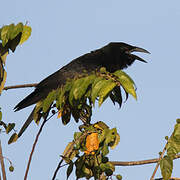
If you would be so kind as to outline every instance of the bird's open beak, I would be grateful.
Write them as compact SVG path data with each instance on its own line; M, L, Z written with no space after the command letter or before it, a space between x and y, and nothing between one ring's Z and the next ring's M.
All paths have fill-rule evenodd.
M146 50L142 48L136 47L135 47L133 48L128 52L130 53L135 52L139 52L146 53L150 54L151 53ZM144 59L140 58L140 57L133 54L132 54L134 58L143 62L147 63Z

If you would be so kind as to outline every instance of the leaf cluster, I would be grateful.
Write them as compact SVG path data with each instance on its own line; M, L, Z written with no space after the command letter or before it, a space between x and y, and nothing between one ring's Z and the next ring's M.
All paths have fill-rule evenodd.
M76 168L75 170L77 179L82 178L84 177L88 179L92 177L93 177L98 180L103 173L105 174L105 179L110 176L112 176L112 175L115 170L115 169L114 165L110 162L109 163L109 159L107 156L109 152L109 147L114 148L119 143L120 139L119 135L117 132L116 128L110 129L109 128L106 124L100 121L94 124L88 126L84 125L80 127L81 131L82 132L75 132L74 134L74 138L73 142L69 143L66 148L63 154L63 158L69 165L67 169L67 178L69 177L72 172L74 167ZM97 140L94 138L89 138L90 136L96 134L97 134ZM98 148L93 148L95 144ZM76 157L76 161L73 161L75 157ZM87 150L91 148L91 151ZM91 141L92 142L87 142L87 141Z
M13 52L15 51L16 47L20 44L21 44L27 40L31 34L31 27L21 24L23 23L19 23L16 25L12 24L3 26L4 27L0 28L0 95L2 91L3 90L6 79L7 74L4 67L5 66L6 58L9 53L9 49L10 50Z
M163 177L164 180L168 180L171 176L173 168L173 160L178 153L180 153L180 119L177 119L177 122L174 128L174 130L170 138L168 140L166 136L166 138L168 141L166 147L167 153L160 162L161 173Z
M8 124L3 121L2 120L2 112L0 107L0 127L2 127L3 129L0 128L0 132L4 132L5 130L6 134L10 134L8 133L12 132L12 129L14 131L13 135L11 137L11 139L10 137L8 144L10 142L11 143L16 141L18 137L16 133L15 132L15 123L8 123Z
M95 102L97 99L99 108L108 97L111 99L114 104L118 103L120 108L123 102L122 98L122 94L121 92L123 88L126 95L126 101L128 98L128 94L131 94L135 99L137 98L135 89L135 85L132 79L123 71L119 70L113 73L110 73L105 70L105 68L101 68L100 72L93 72L89 75L84 75L80 77L73 79L69 79L66 84L62 86L55 90L51 91L45 99L37 104L34 115L34 120L39 123L40 118L51 109L55 107L57 108L62 119L63 124L66 125L70 120L72 116L77 123L80 118L84 123L90 123L92 112L92 107L95 106Z

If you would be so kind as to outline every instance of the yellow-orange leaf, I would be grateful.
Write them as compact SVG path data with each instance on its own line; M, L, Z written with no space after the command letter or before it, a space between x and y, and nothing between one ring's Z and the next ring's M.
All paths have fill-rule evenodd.
M98 150L99 146L98 133L91 133L91 134L87 136L86 141L86 149L85 153L88 154L94 154L94 151L97 150Z
M59 109L57 118L61 118L62 114L62 111L60 110Z

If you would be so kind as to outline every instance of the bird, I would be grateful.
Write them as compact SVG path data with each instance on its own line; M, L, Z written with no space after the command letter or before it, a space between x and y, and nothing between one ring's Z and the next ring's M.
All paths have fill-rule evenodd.
M106 71L112 73L118 70L126 69L129 66L133 64L136 59L142 62L147 63L145 60L134 54L131 52L136 52L149 53L148 51L142 48L135 46L133 46L123 42L110 42L110 43L99 49L92 51L77 58L73 60L69 63L61 68L60 69L43 80L35 87L35 90L15 106L14 111L18 111L36 103L46 98L49 93L53 90L55 90L62 86L66 83L67 79L71 79L86 72L87 74L91 74L92 72L100 70L102 67L106 68ZM32 122L33 118L33 110L25 123L22 129L26 128ZM18 136L21 136L22 132L20 129Z

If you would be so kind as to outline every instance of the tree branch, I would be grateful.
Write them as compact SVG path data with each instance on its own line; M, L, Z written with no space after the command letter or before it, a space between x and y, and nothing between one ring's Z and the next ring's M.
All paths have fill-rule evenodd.
M131 166L142 165L156 163L159 161L159 158L155 158L155 159L144 160L136 161L110 161L113 165L118 166ZM176 155L174 159L176 159L180 158L180 154Z
M0 161L2 172L3 180L6 180L6 174L5 169L4 160L2 152L1 141L0 142Z
M4 90L14 89L21 88L34 87L38 84L36 83L32 83L30 84L24 84L11 86L7 86L2 89Z
M172 177L168 180L180 180L180 178ZM163 178L155 178L157 179L153 179L156 180L163 180Z

